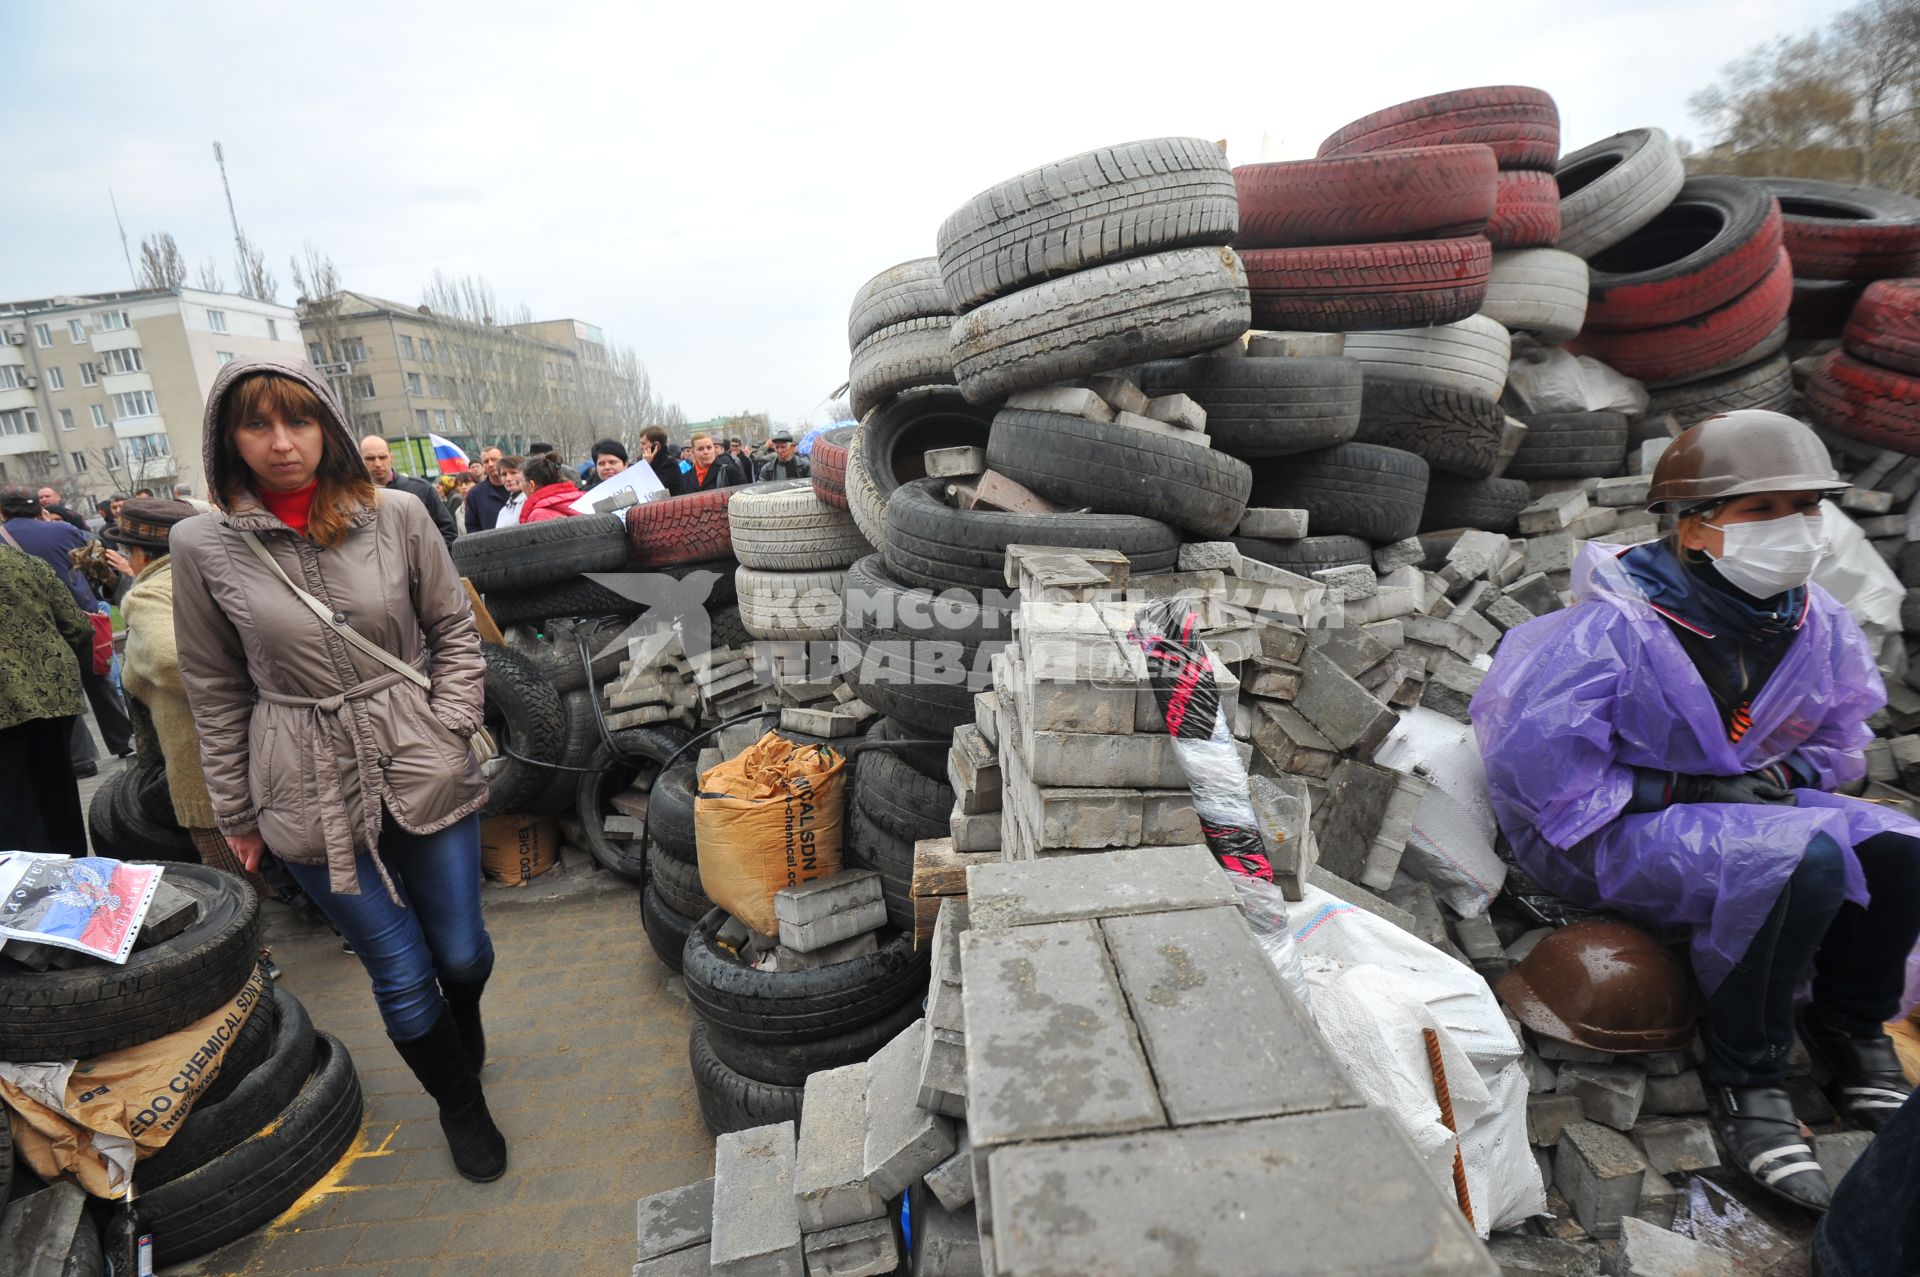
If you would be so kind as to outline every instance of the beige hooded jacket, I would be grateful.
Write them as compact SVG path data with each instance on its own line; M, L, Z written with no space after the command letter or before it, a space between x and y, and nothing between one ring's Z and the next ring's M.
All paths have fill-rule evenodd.
M203 771L219 829L228 835L258 832L275 855L294 864L327 864L335 893L357 894L356 857L377 848L384 807L403 830L432 833L481 808L488 788L466 740L482 724L485 666L471 608L445 546L424 506L409 494L381 491L339 544L321 551L262 507L247 477L230 475L218 449L220 404L236 382L250 373L268 371L297 379L315 393L330 415L323 426L353 457L359 454L332 391L305 362L247 358L222 367L209 393L204 422L204 460L211 493L236 492L226 516L202 514L178 523L170 537L179 664L200 735ZM430 693L336 636L247 546L241 531L253 531L288 575L366 638L428 673Z

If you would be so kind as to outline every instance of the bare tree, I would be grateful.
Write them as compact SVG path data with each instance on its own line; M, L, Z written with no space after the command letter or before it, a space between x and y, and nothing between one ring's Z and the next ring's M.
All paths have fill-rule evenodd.
M561 446L561 424L557 420L557 351L523 334L512 331L507 325L533 322L525 305L503 306L486 280L477 276L450 277L437 270L423 295L422 313L439 331L437 363L449 371L437 374L446 398L452 402L460 430L488 442L500 441L522 452L529 441L537 438Z
M289 265L297 295L296 307L302 332L309 344L320 347L320 363L328 366L326 377L342 403L352 402L347 384L351 371L335 367L345 363L342 339L345 329L340 317L344 300L342 279L332 259L310 241L305 241L299 258L290 256Z
M277 299L278 281L266 263L265 253L242 231L236 246L236 267L241 295L255 300L272 301Z
M827 421L832 422L850 421L855 420L848 398L840 397L831 401L826 407Z
M672 435L677 431L683 430L688 424L688 419L685 413L677 403L666 403L661 405L655 422Z
M204 291L217 292L225 291L224 283L220 275L217 263L211 258L206 258L199 267L196 278L196 286Z
M142 238L138 274L138 288L170 290L181 287L187 280L187 264L173 236L168 232L162 231Z

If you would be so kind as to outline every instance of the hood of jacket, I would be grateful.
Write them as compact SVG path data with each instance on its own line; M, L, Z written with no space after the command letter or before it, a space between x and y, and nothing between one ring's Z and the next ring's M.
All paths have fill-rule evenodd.
M235 359L220 369L209 390L203 417L203 468L208 480L209 494L217 503L226 504L228 487L244 480L250 488L251 482L245 474L234 474L220 456L219 441L220 414L226 398L240 379L255 373L271 373L295 379L312 391L323 407L322 428L345 448L348 456L359 457L359 448L346 423L347 417L332 389L305 359L252 356Z

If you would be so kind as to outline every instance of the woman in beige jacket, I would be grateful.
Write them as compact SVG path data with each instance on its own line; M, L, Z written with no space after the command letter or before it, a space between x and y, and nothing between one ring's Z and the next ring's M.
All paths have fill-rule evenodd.
M485 1051L478 1005L494 956L481 913L478 816L488 790L467 741L482 722L484 665L475 621L447 550L420 501L374 488L330 388L303 362L242 358L222 367L210 391L204 420L204 460L211 490L226 513L189 518L172 531L175 620L181 671L200 734L203 771L217 826L249 870L270 850L349 941L369 972L380 1013L397 1050L436 1101L456 1167L468 1179L490 1181L505 1171L505 1143L488 1112L478 1077ZM354 645L349 630L413 669L411 677Z

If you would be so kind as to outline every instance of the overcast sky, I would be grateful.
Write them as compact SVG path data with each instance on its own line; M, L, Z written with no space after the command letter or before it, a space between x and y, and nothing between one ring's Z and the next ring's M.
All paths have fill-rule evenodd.
M1328 4L780 3L647 4L355 2L315 5L13 3L0 47L0 117L8 123L0 192L0 299L130 286L106 191L112 186L130 237L169 229L193 262L214 255L232 284L232 242L210 143L223 142L241 223L269 255L291 304L288 256L309 239L334 258L348 287L415 303L433 270L479 274L540 317L580 317L639 351L661 393L696 419L750 408L784 420L823 419L825 397L846 377L846 305L863 280L899 260L931 254L941 218L980 189L1035 165L1104 144L1175 133L1227 140L1233 162L1310 157L1325 134L1357 115L1429 92L1496 82L1540 85L1558 99L1566 150L1628 127L1655 125L1703 141L1685 101L1730 59L1772 36L1821 26L1846 5L1825 0L1592 0L1554 5L1383 0Z

